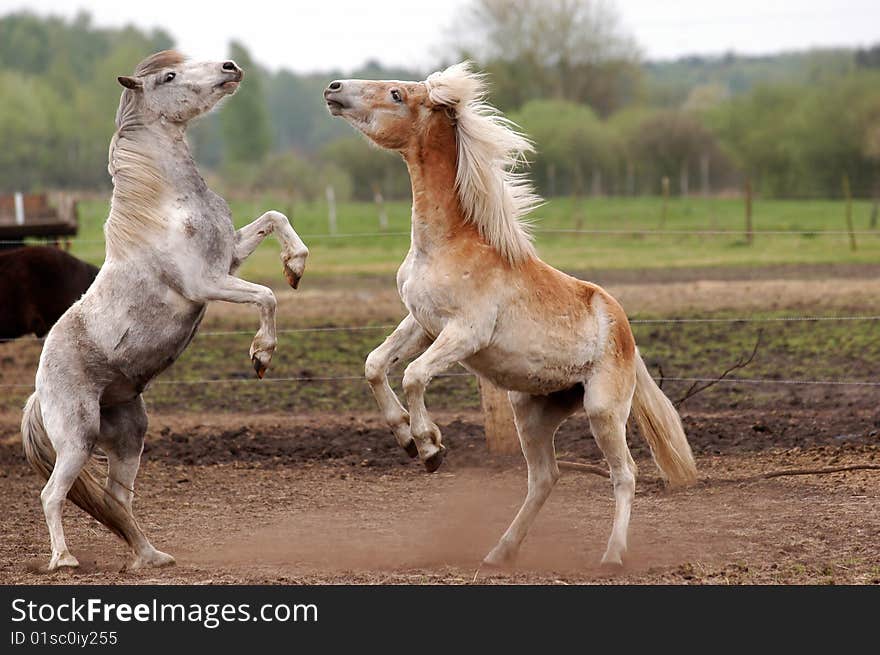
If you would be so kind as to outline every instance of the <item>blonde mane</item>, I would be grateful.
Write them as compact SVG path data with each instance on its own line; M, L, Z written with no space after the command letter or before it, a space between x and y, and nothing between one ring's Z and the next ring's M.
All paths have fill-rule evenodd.
M108 170L114 185L110 213L104 227L107 255L123 256L147 238L162 232L166 224L166 219L161 212L162 205L168 185L155 163L157 156L142 119L140 97L136 91L126 88L122 93L116 117L116 130L110 142ZM182 63L185 57L172 49L154 54L136 66L135 76L140 77L158 72L167 67Z
M525 219L527 214L542 203L525 175L517 170L525 161L525 154L535 150L528 138L516 130L516 126L485 101L486 85L484 77L471 71L469 62L463 62L431 75L425 81L430 101L436 105L448 107L455 119L458 145L456 187L466 219L476 224L482 237L512 264L519 264L536 256L529 224Z

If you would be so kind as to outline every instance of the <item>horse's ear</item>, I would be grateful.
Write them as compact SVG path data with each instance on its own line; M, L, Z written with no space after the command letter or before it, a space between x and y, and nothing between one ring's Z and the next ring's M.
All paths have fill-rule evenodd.
M135 77L127 76L119 76L117 79L118 81L123 87L134 90L141 89L143 88L143 84L141 80Z

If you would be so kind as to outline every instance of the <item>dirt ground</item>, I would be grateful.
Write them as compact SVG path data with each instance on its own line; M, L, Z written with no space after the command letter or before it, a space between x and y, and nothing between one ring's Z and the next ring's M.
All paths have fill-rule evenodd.
M40 483L21 459L15 427L4 421L0 455L4 492L0 501L0 583L471 583L480 561L513 516L525 492L525 471L520 457L487 456L477 414L444 415L439 422L451 452L439 474L429 475L397 449L389 433L374 416L231 416L166 415L154 417L137 489L136 514L156 545L176 555L179 565L168 570L131 572L124 569L127 555L117 539L73 507L66 512L68 540L82 564L80 571L43 574L48 544L38 498ZM665 490L644 446L633 438L634 453L641 470L631 527L629 558L623 571L612 575L597 566L610 526L613 502L607 479L566 470L525 543L516 570L505 572L480 571L477 580L487 583L880 583L880 474L872 470L745 481L759 472L789 468L880 464L880 412L847 414L800 408L757 416L738 411L686 414L685 421L701 470L701 484L685 491ZM583 419L572 418L559 432L559 452L568 459L603 464Z
M0 584L279 583L472 583L480 562L512 519L525 493L526 472L521 456L488 456L479 413L443 409L436 416L450 453L439 472L431 476L399 450L375 412L255 411L231 401L226 412L193 412L184 394L174 411L152 412L134 510L154 544L178 558L175 568L132 572L125 569L127 554L117 538L71 505L64 514L68 541L82 565L78 571L47 574L39 570L48 560L48 537L39 502L41 482L22 460L17 410L0 411ZM613 499L608 479L566 470L525 542L515 571L478 571L478 583L712 583L797 583L880 584L880 470L756 479L758 473L787 469L880 464L880 408L876 388L792 388L782 402L747 394L722 404L709 393L685 405L683 419L700 468L701 483L681 492L665 489L639 435L629 438L640 471L630 533L630 553L623 572L608 573L597 566L612 524ZM849 311L866 314L880 309L879 267L840 268L833 279L823 267L778 268L761 271L666 273L650 280L623 273L608 274L607 284L633 313L664 314L783 310L802 313ZM400 312L386 281L363 282L315 288L281 301L280 327L348 320L387 321ZM605 466L583 418L575 416L561 427L556 444L561 458ZM36 344L0 344L0 380L32 377ZM235 328L254 324L252 312L224 305L211 310L207 327ZM878 363L854 360L854 374L873 377Z

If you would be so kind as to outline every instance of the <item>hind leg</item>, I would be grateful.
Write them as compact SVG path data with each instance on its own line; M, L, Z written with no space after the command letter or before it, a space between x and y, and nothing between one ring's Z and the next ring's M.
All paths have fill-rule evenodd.
M41 500L50 536L52 553L48 568L49 572L61 567L76 567L80 564L67 548L62 522L63 509L66 497L78 476L89 460L90 452L76 444L57 449L54 469L41 494Z
M622 566L627 547L627 534L635 488L636 468L628 447L625 434L625 420L617 412L618 416L590 416L591 430L609 465L615 501L615 510L612 531L602 561L602 565L615 566Z
M50 536L52 554L48 567L50 571L62 567L76 567L79 563L67 548L62 522L63 508L68 494L77 482L77 478L89 462L99 430L99 413L97 399L86 393L79 397L53 389L48 384L40 398L42 418L47 435L55 454L51 472L40 496ZM56 401L46 403L46 397Z
M513 565L522 542L535 518L551 492L559 476L554 447L554 435L560 424L578 408L583 394L579 386L571 390L547 396L535 396L514 392L509 393L522 449L528 465L528 491L524 503L513 521L499 542L485 558L484 563L490 566L502 567Z
M585 406L593 436L608 462L615 500L615 511L611 535L601 562L604 566L621 567L627 548L627 537L635 486L637 468L632 458L626 439L626 421L630 411L632 391L626 391L627 383L606 373L599 373L588 385Z
M152 545L134 520L132 512L132 503L135 479L139 468L147 426L147 418L142 398L138 398L130 403L103 409L102 414L100 443L107 453L109 466L106 491L116 499L127 511L131 525L127 533L131 547L135 552L135 558L130 564L130 568L135 569L150 566L158 567L174 564L176 560L171 556L158 550Z
M140 453L120 455L108 450L109 469L107 492L114 496L131 514L134 481L138 471L140 462ZM135 552L135 556L128 568L136 569L148 566L160 567L174 564L175 560L172 556L156 549L149 541L139 528L131 545Z

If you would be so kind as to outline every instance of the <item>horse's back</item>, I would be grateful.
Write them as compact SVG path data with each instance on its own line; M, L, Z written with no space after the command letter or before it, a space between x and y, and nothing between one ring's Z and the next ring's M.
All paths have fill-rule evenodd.
M535 288L539 289L536 313L542 317L563 316L569 319L574 330L579 326L591 334L599 336L597 356L604 352L607 345L612 345L614 353L626 360L631 359L635 351L635 343L627 315L621 303L610 293L598 284L576 278L556 269L540 260L535 260L535 266L528 276Z

